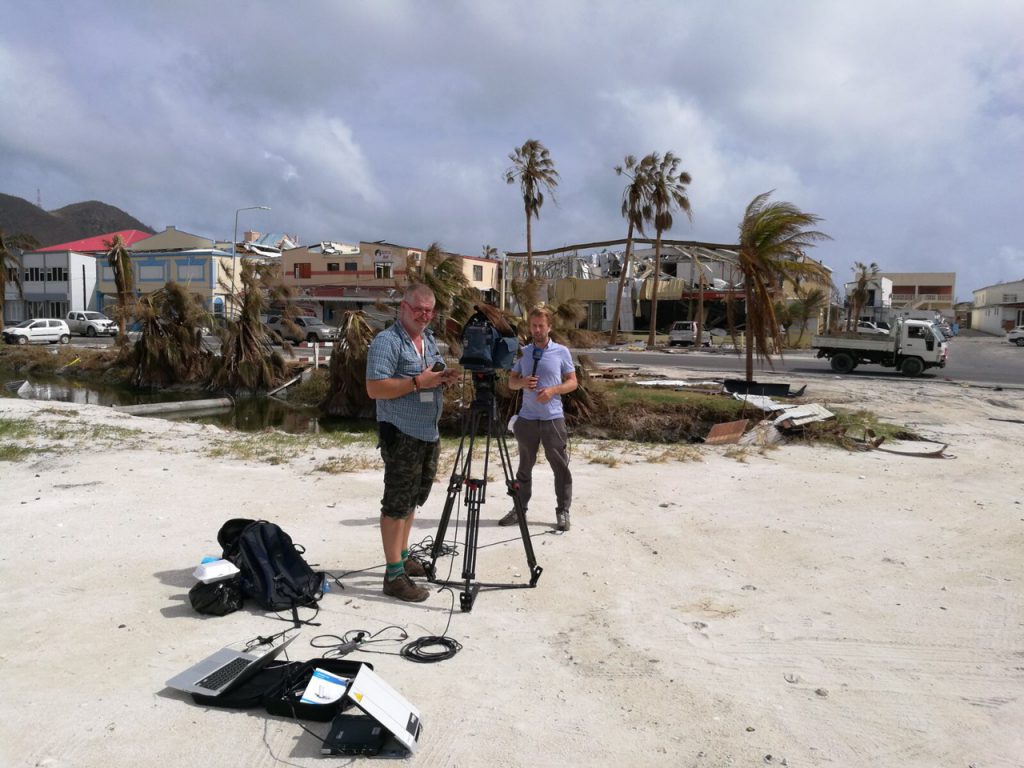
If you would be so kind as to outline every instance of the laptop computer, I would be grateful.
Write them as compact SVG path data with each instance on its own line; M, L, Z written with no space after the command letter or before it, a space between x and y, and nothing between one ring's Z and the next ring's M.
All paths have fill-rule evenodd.
M260 642L260 638L234 644L225 647L165 682L168 687L185 692L212 696L216 696L250 677L281 653L299 633L294 630L288 630L282 635L275 637L268 642Z
M370 757L404 758L415 752L422 728L419 711L368 667L363 666L352 680L345 694L366 715L340 714L335 717L321 749L323 755L358 755Z

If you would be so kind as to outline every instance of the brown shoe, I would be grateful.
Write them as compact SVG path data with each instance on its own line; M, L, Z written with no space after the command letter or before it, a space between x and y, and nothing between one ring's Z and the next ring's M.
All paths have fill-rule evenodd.
M411 557L405 559L403 564L405 572L409 577L425 577L427 574L425 567L417 560Z
M383 591L385 595L397 598L404 601L413 602L420 602L426 600L429 594L428 590L418 586L412 582L407 574L403 574L390 581L385 578L383 586Z

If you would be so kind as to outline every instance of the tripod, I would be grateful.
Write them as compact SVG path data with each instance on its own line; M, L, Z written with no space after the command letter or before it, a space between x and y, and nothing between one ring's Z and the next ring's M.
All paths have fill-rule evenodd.
M448 487L446 500L431 552L431 561L426 567L429 580L435 583L445 583L436 578L436 562L441 553L448 524L455 504L465 485L467 514L463 572L464 587L459 599L462 612L470 612L481 588L500 589L535 587L543 569L537 564L519 493L519 487L513 475L507 444L498 419L494 393L494 371L473 372L474 399L464 414L460 441ZM529 584L484 584L474 582L480 511L486 500L487 475L489 466L492 436L495 442L503 471L508 494L512 498L531 576ZM472 465L477 436L482 432L486 437L483 449L483 471L480 477L472 477Z

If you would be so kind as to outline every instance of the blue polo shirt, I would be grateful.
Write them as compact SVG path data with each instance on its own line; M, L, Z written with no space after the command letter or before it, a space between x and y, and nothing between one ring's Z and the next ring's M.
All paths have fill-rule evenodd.
M420 355L401 323L396 321L393 325L377 334L371 343L368 351L366 376L368 380L381 380L400 377L412 378L442 359L432 333L428 328L423 332L424 356ZM443 405L443 386L432 389L416 391L398 398L376 400L376 420L389 422L405 434L427 442L433 442L439 439L438 425Z
M549 339L548 344L544 347L541 358L537 361L536 374L538 378L538 389L555 386L562 383L565 375L575 370L568 348ZM524 388L522 392L523 399L519 414L520 418L532 420L553 420L564 417L561 395L557 395L544 405L537 402L536 390ZM531 343L523 349L523 354L511 369L523 377L534 376L534 351L535 345Z

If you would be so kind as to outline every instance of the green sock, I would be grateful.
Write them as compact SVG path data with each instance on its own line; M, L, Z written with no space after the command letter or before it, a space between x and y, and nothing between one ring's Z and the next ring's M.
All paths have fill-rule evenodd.
M401 560L396 563L387 563L385 577L387 581L391 581L404 574L404 561Z
M407 549L403 549L401 553L402 560L404 564L404 562L409 556L409 550Z

